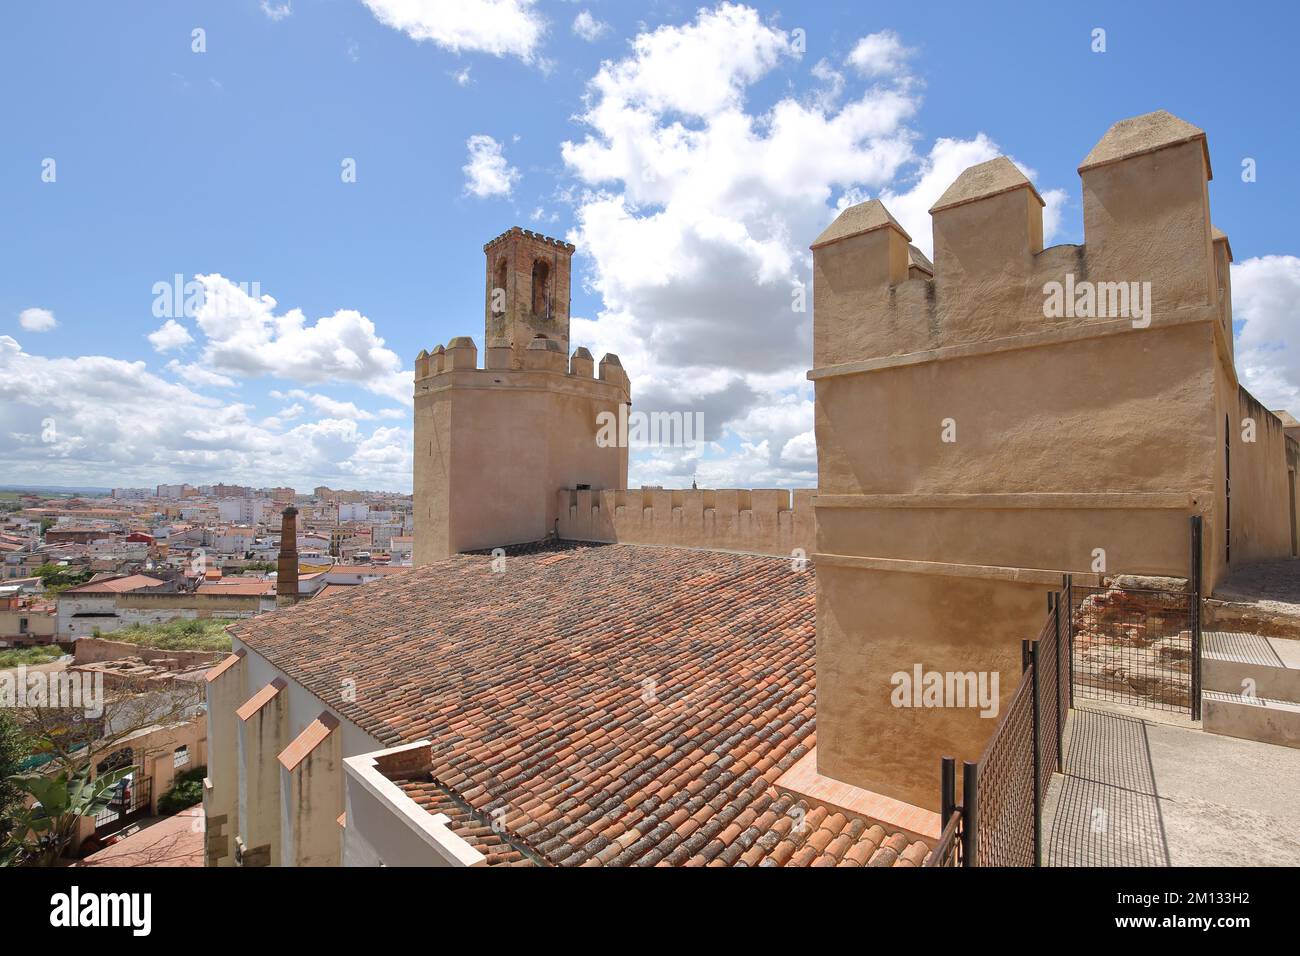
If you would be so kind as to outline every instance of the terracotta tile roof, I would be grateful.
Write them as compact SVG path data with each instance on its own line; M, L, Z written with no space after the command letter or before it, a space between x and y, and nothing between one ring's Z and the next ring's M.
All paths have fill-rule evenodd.
M165 581L145 575L137 574L105 579L66 589L63 593L122 593L166 584Z
M494 573L489 555L467 554L373 582L345 601L313 601L237 624L231 632L386 745L431 740L428 807L446 798L488 822L503 808L507 842L556 865L809 865L916 864L926 846L775 792L774 782L815 744L815 597L813 572L795 573L786 558L616 545L559 545L508 549L504 572ZM343 700L344 677L355 682L355 699Z
M400 780L394 781L408 797L432 814L446 814L450 821L451 830L485 856L489 866L533 866L545 864L526 848L511 841L507 833L494 830L490 818L480 814L458 799L449 791L426 778L417 780Z

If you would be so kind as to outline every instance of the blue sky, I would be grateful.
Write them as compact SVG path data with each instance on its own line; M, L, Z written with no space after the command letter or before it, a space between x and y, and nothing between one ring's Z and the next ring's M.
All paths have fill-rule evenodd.
M1298 139L1282 97L1297 87L1294 6L1235 11L1220 4L869 4L727 5L499 0L223 0L110 4L90 1L13 5L1 15L0 200L5 237L0 284L0 483L123 485L224 480L409 490L410 370L415 352L465 333L482 340L482 244L515 223L577 242L573 344L623 355L638 407L703 410L713 444L701 452L636 452L633 483L758 486L814 484L808 316L790 312L791 284L807 280L807 245L844 201L880 196L905 223L915 222L962 167L1005 152L1026 168L1049 201L1050 242L1082 241L1076 165L1114 120L1162 107L1207 130L1216 176L1210 187L1214 222L1232 237L1239 362L1246 383L1274 408L1300 397L1296 301L1300 300ZM205 275L209 310L200 316L158 316L155 284ZM274 298L273 306L229 289L231 282ZM1255 159L1258 180L1242 182L1240 162ZM1091 51L1096 27L1106 30L1106 52ZM342 182L342 163L355 160L356 182Z

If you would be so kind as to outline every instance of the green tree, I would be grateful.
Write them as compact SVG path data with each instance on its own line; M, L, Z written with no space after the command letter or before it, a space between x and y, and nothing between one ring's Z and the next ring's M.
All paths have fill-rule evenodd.
M94 816L107 807L113 798L116 786L123 778L138 768L129 765L91 778L89 765L70 774L66 770L52 776L36 773L10 776L7 781L35 800L32 807L19 810L15 815L16 830L21 846L13 856L27 865L54 866L75 837L82 817Z
M21 762L26 755L27 749L20 727L13 717L6 711L0 711L0 847L3 847L13 828L13 816L21 807L23 800L22 792L7 779L17 775L21 768Z

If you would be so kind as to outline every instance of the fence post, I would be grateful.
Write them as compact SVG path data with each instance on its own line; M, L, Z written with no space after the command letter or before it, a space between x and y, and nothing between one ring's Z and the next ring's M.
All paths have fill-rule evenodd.
M1026 640L1022 643L1030 665L1032 716L1032 758L1034 833L1033 840L1034 860L1032 865L1038 867L1041 855L1041 805L1040 782L1040 735L1039 666L1038 642Z
M1060 665L1062 650L1061 605L1061 591L1054 595L1054 607L1053 612L1055 636L1055 645L1053 658L1049 663L1053 670L1056 697L1055 704L1055 721L1057 733L1056 764L1056 772L1063 772L1063 727L1064 723L1062 705L1063 694Z
M1191 515L1191 575L1189 580L1191 612L1192 643L1191 654L1191 716L1193 720L1201 719L1201 650L1202 638L1201 615L1202 565L1202 517L1198 515Z
M962 842L962 867L977 867L977 837L979 809L978 804L978 762L966 760L963 767Z
M1065 615L1066 619L1065 636L1068 647L1068 660L1067 673L1068 687L1067 710L1073 707L1074 693L1074 652L1073 629L1073 606L1072 575L1068 574L1065 577Z
M955 788L955 758L945 755L941 760L941 830L946 827L952 815L956 811Z

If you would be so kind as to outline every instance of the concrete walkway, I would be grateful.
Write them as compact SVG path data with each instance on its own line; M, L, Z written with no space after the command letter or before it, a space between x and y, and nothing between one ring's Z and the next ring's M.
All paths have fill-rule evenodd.
M1065 775L1055 775L1045 797L1043 820L1044 864L1052 866L1300 866L1300 799L1300 750L1205 733L1185 718L1084 700L1068 721Z

